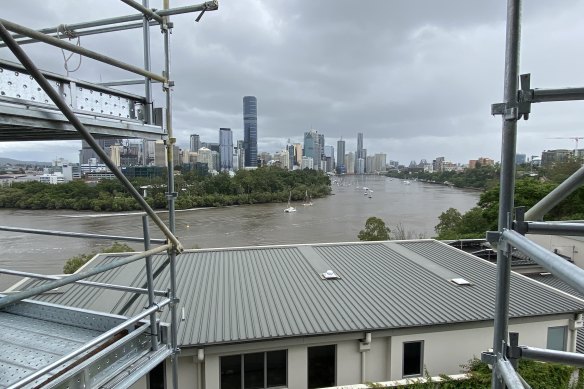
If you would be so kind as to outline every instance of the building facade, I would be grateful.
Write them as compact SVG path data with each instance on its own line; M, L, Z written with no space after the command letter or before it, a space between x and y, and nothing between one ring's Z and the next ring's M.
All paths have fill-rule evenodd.
M345 156L345 142L341 137L341 139L337 141L337 148L336 169L338 174L341 174L346 173Z
M258 151L257 146L258 133L257 124L257 100L255 96L244 96L243 101L244 135L245 161L245 167L257 167L257 155Z
M318 169L320 158L321 151L320 153L319 135L316 130L312 129L304 134L303 162L305 157L311 159L312 161L313 168Z
M196 152L202 147L200 139L200 136L197 134L191 134L190 137L189 150L192 152Z

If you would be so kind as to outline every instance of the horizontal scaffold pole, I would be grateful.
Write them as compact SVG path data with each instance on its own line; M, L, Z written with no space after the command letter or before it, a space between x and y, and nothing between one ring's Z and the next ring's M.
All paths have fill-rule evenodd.
M51 34L66 31L73 31L77 32L77 30L101 26L112 25L134 21L142 20L144 16L143 14L136 14L130 15L103 19L88 22L84 22L72 24L62 24L56 27L46 28L36 31L45 34ZM156 14L162 17L172 15L204 11L212 11L218 9L218 1L215 0L195 5L172 8L165 10L160 10L156 11ZM27 36L23 34L16 34L12 37L17 39Z
M144 238L138 237L134 237L110 235L94 234L88 233L66 232L61 231L45 230L25 228L4 226L0 226L0 230L4 231L28 233L33 234L59 236L77 238L84 238L99 239L123 241L138 242L144 242ZM150 239L150 243L162 244L166 243L166 240L160 239Z
M114 32L128 30L132 29L143 28L143 23L133 23L107 27L75 31L70 34L58 33L48 33L48 35L57 38L62 39L66 39L72 37L77 37L94 35L98 34ZM40 42L35 39L18 39L17 42L20 45L35 43ZM159 23L155 21L149 21L149 25L152 26L158 25ZM0 43L0 47L6 47L5 43Z
M0 298L0 309L1 309L9 305L35 296L72 283L131 263L151 255L157 254L171 249L171 245L162 245L147 251L128 256L104 265L94 267L47 283L28 290L17 292Z
M15 56L64 115L111 171L120 181L142 208L150 217L172 244L175 251L180 252L184 250L182 246L176 237L158 216L146 201L113 162L104 150L103 150L56 90L50 84L26 54L18 45L10 35L0 19L0 36L8 46Z
M525 346L520 346L521 354L522 358L545 362L565 364L580 367L584 367L584 354L561 351L537 348Z
M532 89L532 102L536 103L543 102L566 101L580 100L584 100L584 87L579 87L575 88L569 88L547 89Z
M560 279L573 287L584 295L584 270L578 267L559 256L547 250L515 231L511 230L504 230L501 235L501 243L509 243L509 244L528 256L534 261L556 276Z
M167 82L166 78L154 73L138 67L112 58L91 50L86 49L34 30L9 21L4 19L0 19L0 23L8 30L22 34L29 37L46 43L87 57L149 78L162 82ZM10 47L5 38L4 40L6 45Z
M526 229L526 233L533 234L558 235L576 236L580 236L584 235L584 223L576 222L561 222L563 223L555 222L525 222Z
M149 293L148 289L125 286L119 285L96 282L79 280L74 283L92 287L101 288L120 291L141 294L147 294ZM5 274L36 279L45 280L59 280L65 276L57 276L43 275L34 273L18 271L6 269L0 269L0 274ZM153 293L157 296L161 296L165 297L168 296L168 292L155 290Z

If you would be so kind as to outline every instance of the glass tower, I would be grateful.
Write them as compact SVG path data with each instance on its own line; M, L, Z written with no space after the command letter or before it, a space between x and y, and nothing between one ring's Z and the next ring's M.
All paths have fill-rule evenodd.
M233 170L233 141L232 132L230 128L220 128L219 135L220 140L219 144L220 152L220 165L221 171L228 171Z

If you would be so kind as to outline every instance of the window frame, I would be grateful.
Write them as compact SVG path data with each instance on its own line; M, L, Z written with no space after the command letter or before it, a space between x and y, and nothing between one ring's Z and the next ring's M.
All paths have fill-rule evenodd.
M562 351L567 351L568 335L568 326L550 326L552 327L547 327L546 340L546 348L551 350ZM550 334L550 330L554 330L556 329L562 329L563 331L563 344L561 349L554 349L549 347Z
M424 372L424 354L425 344L424 340L416 340L414 341L406 341L402 343L402 377L405 378L419 377L423 376ZM405 374L405 348L406 344L413 344L419 342L420 346L419 373L413 374Z
M269 389L288 388L288 374L289 370L288 361L288 349L275 349L277 350L257 351L253 351L235 354L228 354L219 356L219 388L222 388L222 383L221 364L223 357L231 357L238 356L240 360L240 365L241 379L239 389L245 389L245 355L256 354L262 353L263 357L263 389ZM271 352L277 352L282 350L285 354L285 384L278 386L267 386L268 374L267 375L268 358L267 354Z
M309 353L309 349L324 347L334 347L334 356L333 369L334 367L333 379L334 381L332 386L337 386L337 381L338 367L337 369L338 361L337 344L327 344L323 345L308 346L306 349L306 353L307 359L306 358L307 368L306 372L307 378L307 388L310 388L310 381L309 383L310 377L309 370L310 366Z

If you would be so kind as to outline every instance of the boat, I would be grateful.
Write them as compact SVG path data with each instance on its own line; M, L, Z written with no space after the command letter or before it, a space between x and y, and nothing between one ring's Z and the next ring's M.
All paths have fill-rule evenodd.
M308 192L306 190L303 206L312 206L313 204L309 195L308 196Z
M296 212L296 208L291 205L291 191L289 197L288 202L288 206L284 211L285 213L289 213Z
M404 180L403 183L404 184L409 185L412 183L408 180Z

